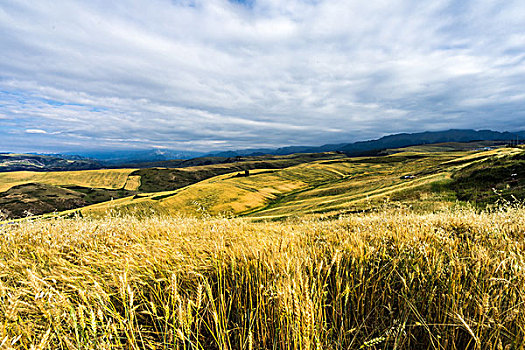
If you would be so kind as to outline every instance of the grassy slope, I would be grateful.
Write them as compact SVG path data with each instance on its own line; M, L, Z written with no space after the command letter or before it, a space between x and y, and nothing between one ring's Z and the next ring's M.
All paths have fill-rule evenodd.
M516 198L525 199L525 151L517 154L511 154L503 156L486 159L470 164L454 174L451 186L457 193L460 200L470 201L478 206L483 207L498 201L512 201Z
M256 218L272 219L305 214L337 215L341 213L366 210L383 205L385 202L412 206L423 211L447 208L454 204L458 194L457 177L452 178L452 174L488 158L501 158L521 151L514 149L499 149L483 152L441 152L441 145L432 152L417 152L412 149L382 157L346 158L338 154L327 155L335 159L318 160L281 169L275 169L297 161L297 157L279 159L272 163L263 162L201 166L181 169L142 169L137 172L122 169L120 187L149 189L174 188L170 191L143 193L83 208L81 212L86 215L103 216L110 209L123 214L144 215L148 216L154 213L201 215L206 214L246 215ZM249 177L236 176L241 169L259 167L265 165L275 168L252 170ZM400 177L409 174L417 176L409 181ZM218 173L223 175L213 176Z
M486 158L499 157L517 152L512 149L497 149L483 152L416 152L412 150L383 157L357 158L352 162L353 170L350 177L285 197L277 203L270 203L267 207L251 215L263 218L268 218L308 213L329 213L336 214L352 211L359 211L377 207L386 202L396 202L412 206L423 211L441 209L448 207L456 200L455 190L448 185L451 181L452 174L470 164ZM415 179L407 180L400 178L404 175L416 175ZM326 161L319 164L328 164L333 162Z
M260 218L270 218L311 213L339 214L346 212L366 210L380 206L386 202L393 204L398 203L411 206L422 211L441 209L449 207L456 201L456 192L454 187L450 186L452 175L466 166L486 158L503 157L507 154L514 154L519 151L511 149L499 149L485 152L445 152L423 153L406 152L380 158L356 159L351 163L341 163L350 176L309 188L303 191L284 196L279 200L249 215ZM416 179L407 180L401 179L401 175L414 174ZM320 166L333 162L320 162Z
M0 173L0 192L5 191L14 186L29 183L40 183L49 185L68 186L76 186L100 188L115 189L119 189L127 185L128 177L135 169L106 169L102 170L67 171L61 172L35 172L25 171ZM132 190L132 185L129 185L127 189Z
M436 174L420 176L413 180L402 180L401 175L413 174L422 169L427 170L454 155L448 154L444 155L432 155L428 157L403 159L402 156L392 156L376 159L357 159L352 163L319 164L319 167L332 166L337 166L339 171L345 175L338 180L311 186L309 189L281 198L277 203L272 203L251 215L268 218L309 213L336 212L368 209L372 205L382 201L392 194L401 192L416 186L422 186L430 182L444 179L448 173L440 171Z
M141 183L139 189L142 192L153 192L173 190L184 187L215 176L255 169L281 169L286 168L300 164L326 159L342 159L347 157L343 155L333 152L325 152L327 153L305 154L300 154L284 156L259 157L264 160L256 160L258 157L247 157L247 161L229 163L205 165L180 168L163 168L141 169L134 172L130 175L140 176Z
M260 218L275 218L313 213L338 213L366 209L382 204L386 199L417 205L424 209L449 206L455 198L451 190L441 185L450 180L451 172L471 161L504 151L491 151L475 155L465 152L446 152L424 153L405 152L385 157L360 158L318 161L278 170L267 170L253 171L249 177L236 177L236 173L217 176L177 190L161 194L153 193L101 204L83 209L83 214L101 216L110 208L122 213L137 215L148 215L154 212L166 214L222 214L245 215ZM410 180L402 180L402 175L415 174L417 178ZM463 157L469 161L460 161Z
M173 214L210 214L229 213L236 214L262 206L268 201L275 198L279 195L300 188L305 188L306 184L296 179L286 179L279 175L281 171L271 170L252 170L250 177L236 177L236 173L217 176L178 190L141 195L88 207L81 210L84 215L104 215L107 210L112 208L123 213L136 215L152 213Z

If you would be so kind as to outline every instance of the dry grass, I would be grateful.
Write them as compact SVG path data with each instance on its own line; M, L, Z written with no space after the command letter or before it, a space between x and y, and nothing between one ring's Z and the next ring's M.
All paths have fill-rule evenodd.
M130 191L137 191L139 188L141 184L141 177L139 176L133 175L129 175L126 180L126 182L123 188Z
M510 208L491 213L477 213L467 210L421 215L408 211L386 212L347 216L336 220L300 219L284 222L254 223L245 219L125 218L40 220L0 226L0 348L39 349L334 349L466 349L523 349L525 334L525 244L525 209Z
M0 172L0 192L5 191L14 186L29 183L41 183L50 185L67 186L78 186L99 188L116 189L124 188L128 183L130 188L125 189L134 190L140 186L140 180L131 176L128 182L128 175L136 169L104 169L102 170L63 171L59 172L33 172L29 171L9 172Z
M106 211L111 210L135 216L148 216L153 212L167 215L181 213L198 216L203 212L213 215L246 215L266 219L282 218L290 216L346 210L366 209L371 200L381 202L390 195L426 185L433 182L440 181L450 175L450 169L435 169L435 173L419 177L413 181L401 180L400 176L425 169L433 169L442 162L463 157L466 152L453 152L449 153L434 153L427 157L389 163L389 157L380 158L387 163L375 163L369 159L338 160L318 161L276 170L264 169L252 170L249 177L239 177L234 173L216 176L171 192L143 194L139 198L132 197L122 200L93 205L81 209L83 215L96 216L104 216ZM439 198L431 198L431 202L438 202Z

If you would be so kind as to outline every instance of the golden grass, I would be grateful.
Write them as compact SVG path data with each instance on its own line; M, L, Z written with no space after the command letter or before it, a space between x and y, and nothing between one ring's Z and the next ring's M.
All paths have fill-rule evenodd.
M521 153L522 151L516 148L497 148L495 149L486 151L482 151L470 152L461 158L455 159L448 161L451 163L459 161L473 161L485 159L489 157L493 157L500 158L506 156L517 154Z
M262 171L253 171L249 177L234 177L230 174L212 178L182 189L174 196L161 200L161 205L171 209L173 213L178 212L183 212L196 215L196 211L200 210L213 215L224 213L238 214L265 205L269 200L274 199L280 195L297 189L306 187L307 184L297 179L287 179L278 175L278 172L260 170Z
M126 180L125 185L122 187L126 190L133 191L137 191L139 188L141 184L141 176L131 175L129 175Z
M244 219L151 217L146 219L127 217L108 217L101 219L67 219L29 221L0 227L0 348L37 349L386 349L522 349L525 345L525 208L508 208L500 211L479 213L463 210L421 215L405 210L345 216L336 220L300 219L284 222L254 223Z
M306 188L308 184L297 178L282 175L283 170L266 170L252 170L249 177L236 177L237 172L230 174L217 176L172 192L146 194L140 198L128 198L110 203L104 203L83 208L82 214L102 217L109 208L123 213L142 216L149 213L176 214L203 215L238 214L264 206L267 202L276 198L280 195L302 188Z
M465 153L438 155L427 158L389 164L360 163L350 160L322 161L309 163L278 170L252 170L249 177L237 177L235 173L217 176L166 194L152 194L85 207L81 210L84 215L101 216L109 209L125 214L144 216L152 213L173 214L180 213L199 216L203 214L218 215L247 215L272 218L306 214L352 207L367 197L384 197L393 192L405 190L415 185L443 179L449 173L441 171L440 175L428 175L411 183L400 179L401 175L433 166L437 163L461 156Z
M140 184L140 179L135 179L135 176L131 176L129 181L127 176L136 169L104 169L102 170L66 171L60 172L33 172L29 171L9 172L0 172L0 192L5 191L14 186L29 183L41 183L50 185L67 186L78 186L99 188L116 189L124 188L124 186L129 186L129 189L136 189Z

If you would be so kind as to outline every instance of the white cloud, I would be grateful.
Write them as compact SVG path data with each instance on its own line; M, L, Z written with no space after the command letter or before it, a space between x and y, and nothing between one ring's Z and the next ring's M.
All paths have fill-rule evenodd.
M34 141L64 147L76 142L90 146L142 145L190 148L194 149L258 147L353 141L395 132L433 130L449 127L491 128L500 130L525 128L524 69L525 8L522 1L495 2L487 0L462 2L443 0L428 2L412 0L377 1L335 0L254 0L249 5L221 0L170 1L166 0L106 1L47 1L7 0L0 4L0 112L0 135L25 130L47 130L48 134Z
M25 133L30 134L46 134L48 133L44 130L40 129L27 129L26 128Z

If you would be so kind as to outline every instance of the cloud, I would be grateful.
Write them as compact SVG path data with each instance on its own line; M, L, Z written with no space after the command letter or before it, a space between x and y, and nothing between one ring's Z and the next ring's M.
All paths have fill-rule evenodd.
M30 134L46 134L48 133L44 130L38 129L27 129L26 128L25 133Z
M488 0L458 2L442 0L427 2L404 0L366 2L350 0L255 0L246 2L219 0L147 0L106 2L5 0L0 5L0 113L0 146L4 148L27 147L62 149L89 147L165 147L200 150L345 142L381 136L389 133L458 128L525 129L525 28L525 3L517 0L496 3ZM28 133L27 130L45 130L47 134Z

